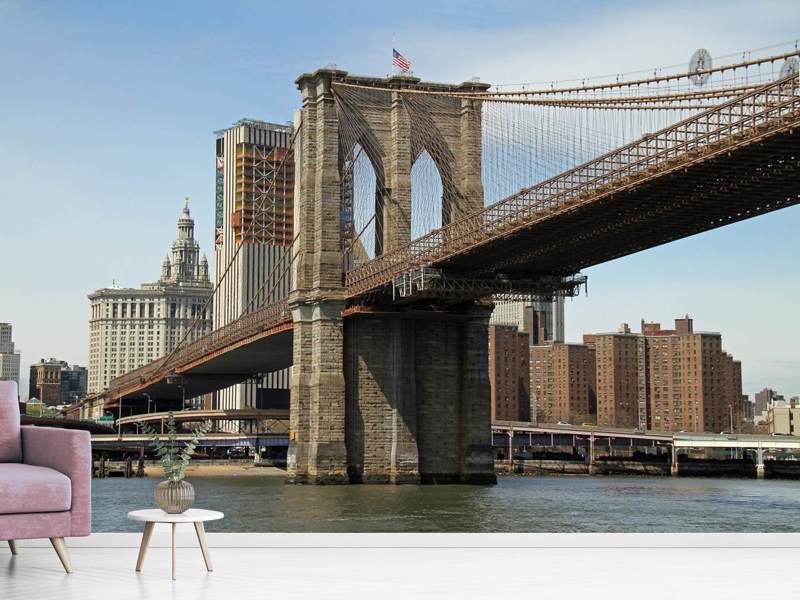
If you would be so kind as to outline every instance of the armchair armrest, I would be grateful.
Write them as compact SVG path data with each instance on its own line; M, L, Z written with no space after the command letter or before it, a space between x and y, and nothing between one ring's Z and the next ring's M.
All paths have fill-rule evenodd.
M91 529L91 482L92 468L91 435L86 431L24 425L21 429L22 437L22 457L25 464L47 467L57 470L70 478L72 487L71 522L71 535L76 536L90 535Z

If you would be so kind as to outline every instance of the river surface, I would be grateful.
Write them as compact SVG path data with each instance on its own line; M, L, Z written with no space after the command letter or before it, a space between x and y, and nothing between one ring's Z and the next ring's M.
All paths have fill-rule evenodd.
M770 532L800 531L800 481L654 477L501 477L497 486L392 486L386 485L308 486L286 485L282 477L195 477L196 507L223 511L226 519L207 523L208 531L255 532ZM141 531L141 524L128 521L126 515L129 510L154 507L153 490L158 480L151 478L93 480L93 531Z

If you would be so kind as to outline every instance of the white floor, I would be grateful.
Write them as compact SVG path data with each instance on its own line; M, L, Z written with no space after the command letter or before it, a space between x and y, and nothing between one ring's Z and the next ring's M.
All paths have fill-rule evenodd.
M65 575L52 548L40 542L19 542L19 555L12 557L5 543L0 543L0 600L30 600L227 599L243 593L249 598L482 598L608 598L641 600L715 598L756 600L780 592L796 598L800 538L791 536L482 535L388 535L208 534L215 572L206 574L199 549L189 532L181 532L177 554L177 581L171 581L169 540L165 530L155 534L141 574L134 573L138 541L136 534L100 534L68 542L75 574ZM641 547L655 543L665 547Z

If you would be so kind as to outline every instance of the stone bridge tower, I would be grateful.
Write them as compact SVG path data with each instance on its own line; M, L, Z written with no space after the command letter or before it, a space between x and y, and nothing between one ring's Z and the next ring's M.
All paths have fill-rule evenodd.
M293 290L289 298L294 324L294 347L291 403L290 480L303 483L390 482L447 482L486 483L495 481L491 436L487 352L488 308L472 301L440 311L350 298L344 282L344 214L342 181L347 161L357 143L368 156L376 175L376 253L384 254L411 242L411 168L424 150L432 156L442 180L442 219L444 224L483 207L480 103L468 95L488 89L488 84L470 83L455 86L424 82L414 77L370 78L352 76L341 70L324 69L297 78L303 104L294 156L299 179L295 211L297 239ZM412 90L457 93L463 97L424 95L435 103L424 105Z

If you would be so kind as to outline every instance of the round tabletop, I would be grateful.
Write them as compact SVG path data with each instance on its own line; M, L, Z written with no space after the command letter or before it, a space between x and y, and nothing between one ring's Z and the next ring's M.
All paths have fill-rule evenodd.
M183 523L207 521L222 519L224 517L224 513L218 511L199 509L189 509L182 513L174 514L167 513L159 509L146 509L128 512L127 518L131 520L145 522L178 523Z

